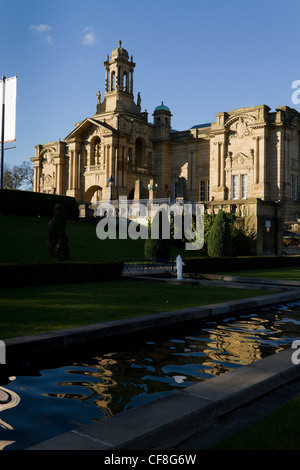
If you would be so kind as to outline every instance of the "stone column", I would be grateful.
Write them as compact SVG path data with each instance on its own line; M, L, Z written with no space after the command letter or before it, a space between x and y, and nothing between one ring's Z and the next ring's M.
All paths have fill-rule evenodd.
M67 189L72 190L73 188L73 152L74 151L70 150L69 155L69 185L68 183L69 188Z
M87 153L87 168L89 172L90 169L90 165L91 167L90 163L91 155L91 145L88 145L86 149Z
M132 95L133 91L133 71L131 68L130 73L131 77L130 78L130 92Z
M76 148L73 153L73 181L72 185L73 189L76 189L77 187L76 181L77 179L77 155Z
M262 193L261 194L261 198L263 199L265 198L266 182L266 146L267 148L266 136L260 136L259 139L259 185L260 183Z
M106 68L106 72L105 87L105 91L108 92L108 84L109 80L108 73L108 68Z
M77 151L77 162L76 160L77 166L77 176L76 185L76 189L80 189L81 185L80 182L81 184L80 178L81 180L81 152L79 151Z
M287 185L289 182L289 140L287 136L285 134L285 160L284 164L285 170L285 181Z
M255 184L258 184L260 180L260 160L259 143L260 137L256 137L256 151L255 168Z
M109 186L108 179L109 179L111 174L112 174L112 146L108 145L107 148L107 167L106 178L106 182L105 182L107 187Z
M224 170L225 152L225 142L224 142L220 144L220 161L220 185L222 189L224 186Z
M222 155L221 150L222 144L218 142L217 145L217 183L218 189L221 185L222 179L221 175L222 173L222 165L221 161L222 159Z
M40 185L41 167L41 163L39 159L34 165L34 182L33 191L35 192L39 192L40 190Z

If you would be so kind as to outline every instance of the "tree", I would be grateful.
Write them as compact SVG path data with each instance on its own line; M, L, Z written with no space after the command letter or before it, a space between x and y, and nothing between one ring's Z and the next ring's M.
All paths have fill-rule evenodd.
M16 190L22 188L26 190L33 190L33 177L34 173L33 166L28 162L24 161L21 165L15 165L11 167L8 163L4 165L3 183L3 187L7 189L12 189Z
M232 242L231 229L230 225L229 220L226 214L223 210L219 210L218 214L216 216L211 229L208 239L208 256L213 257L232 256Z
M146 259L169 259L171 255L171 241L170 236L167 238L163 238L163 217L167 218L167 213L163 209L158 211L155 215L153 219L152 224L149 228L149 234L148 239L145 240L144 252ZM158 238L153 239L150 235L154 233L158 233ZM169 225L169 221L164 221Z
M57 204L54 209L54 215L53 219L49 222L48 241L48 250L51 257L58 261L65 261L69 259L69 247L68 238L66 232L66 220L63 206L61 204Z

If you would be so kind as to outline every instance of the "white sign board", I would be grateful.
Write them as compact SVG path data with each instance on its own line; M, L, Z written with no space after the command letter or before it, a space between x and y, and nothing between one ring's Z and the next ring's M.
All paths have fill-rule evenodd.
M3 87L5 87L4 103L5 105L4 130L4 142L11 142L16 140L15 136L16 126L16 106L17 84L17 77L12 77L0 82L0 131L2 128L2 119L3 91ZM0 135L0 141L1 139L1 133Z

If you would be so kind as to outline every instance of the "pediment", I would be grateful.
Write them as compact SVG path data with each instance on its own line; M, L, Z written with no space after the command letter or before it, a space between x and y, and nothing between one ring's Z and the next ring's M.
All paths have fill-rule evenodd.
M67 141L75 138L79 138L79 139L83 138L86 134L90 132L91 133L98 127L102 127L112 132L117 132L117 130L107 124L107 123L90 118L86 118L75 126L75 127L67 136L64 140Z
M253 162L253 158L251 153L251 156L247 156L247 155L241 152L238 152L237 154L231 157L231 167L240 168L248 167L252 166Z

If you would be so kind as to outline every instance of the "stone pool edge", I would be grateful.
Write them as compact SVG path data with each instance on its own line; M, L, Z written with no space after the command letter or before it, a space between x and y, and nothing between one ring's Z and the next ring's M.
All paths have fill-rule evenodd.
M173 393L167 396L128 410L104 420L80 427L30 447L24 450L104 450L109 451L152 450L166 450L171 449L185 440L217 423L220 418L227 414L300 377L300 367L292 363L292 354L295 350L287 349L278 353L250 364Z
M234 314L241 310L246 311L300 299L300 289L296 288L274 294L224 302L202 306L164 312L119 320L105 322L83 326L12 338L4 339L6 350L6 364L11 365L20 364L20 361L25 362L39 354L47 354L48 356L66 348L78 347L85 344L102 341L110 341L116 338L125 338L140 333L144 333L182 324L193 321L205 320L229 314Z
M292 362L293 349L287 349L276 354L200 383L173 393L167 396L128 410L104 420L83 426L27 448L26 450L104 450L108 451L129 450L168 450L202 430L209 428L225 415L246 404L300 377L300 367ZM136 332L157 326L174 324L178 322L208 318L237 312L239 310L249 310L300 299L300 290L296 289L285 292L218 304L151 315L114 323L115 334L130 332L129 327L134 327ZM68 344L75 341L76 333L82 342L83 337L91 331L89 327L60 331L57 338L60 345L63 340ZM96 325L105 336L113 334L108 324L90 325L94 337ZM10 348L16 347L15 353L18 349L15 339L11 341ZM35 338L28 338L27 348ZM40 340L35 345L35 350L40 346ZM48 340L53 340L53 332Z

